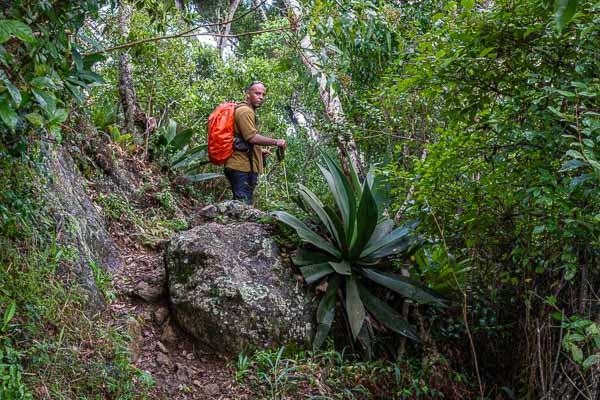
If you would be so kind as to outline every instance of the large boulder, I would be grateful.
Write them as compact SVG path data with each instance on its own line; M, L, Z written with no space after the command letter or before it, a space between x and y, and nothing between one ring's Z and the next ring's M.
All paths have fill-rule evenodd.
M173 238L167 246L165 257L170 297L175 318L179 325L198 339L225 354L231 354L267 347L274 348L291 343L301 346L310 341L312 330L312 309L299 284L288 267L283 266L277 246L264 225L248 222L223 225L215 222L210 222L179 234Z

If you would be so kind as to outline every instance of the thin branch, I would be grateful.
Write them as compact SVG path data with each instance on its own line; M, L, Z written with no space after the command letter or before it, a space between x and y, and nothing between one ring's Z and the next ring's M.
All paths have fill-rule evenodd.
M266 0L264 0L241 15L228 21L198 25L190 29L171 35L143 39L97 51L84 53L82 55L86 56L105 53L120 49L129 48L141 44L154 41L160 41L160 40L177 38L187 36L191 36L189 34L199 29L226 24L232 23L248 15L256 10L266 2ZM200 36L204 34L196 34Z
M159 37L149 38L128 43L128 44L117 46L99 51L94 52L82 53L86 56L104 53L125 48L133 47L140 44L151 42L184 37L203 36L212 36L228 38L232 38L255 35L271 32L277 32L286 31L290 27L282 27L280 28L276 28L242 33L238 34L232 34L228 35L212 33L208 32L198 33L193 32L184 34L170 35Z
M227 38L234 38L246 36L257 35L265 33L286 31L291 27L282 27L280 28L275 28L256 31L246 32L241 33L237 34L220 34L205 32L207 33L190 33L183 36L183 37L202 36L213 36Z

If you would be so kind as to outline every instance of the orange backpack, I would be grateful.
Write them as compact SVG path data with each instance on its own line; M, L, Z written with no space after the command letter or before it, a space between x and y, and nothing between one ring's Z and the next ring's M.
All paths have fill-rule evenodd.
M235 102L229 101L219 105L210 115L208 121L208 154L210 162L216 165L224 165L233 152L234 148L234 114L236 106Z

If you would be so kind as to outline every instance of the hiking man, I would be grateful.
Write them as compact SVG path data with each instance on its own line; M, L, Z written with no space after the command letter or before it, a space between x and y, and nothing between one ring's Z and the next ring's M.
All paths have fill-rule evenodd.
M275 139L258 134L255 110L261 106L264 101L266 93L264 84L259 81L254 81L246 88L246 100L236 105L234 116L234 151L225 164L225 174L230 184L234 199L243 201L251 206L254 202L253 195L254 188L256 187L258 174L263 173L263 157L273 154L268 149L262 146L277 146L282 149L286 149L286 143L284 139Z

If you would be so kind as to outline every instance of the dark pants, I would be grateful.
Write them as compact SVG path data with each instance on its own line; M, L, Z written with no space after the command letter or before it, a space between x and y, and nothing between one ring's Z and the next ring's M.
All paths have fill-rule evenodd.
M233 194L234 200L239 200L244 202L249 205L253 205L253 192L257 182L257 173L253 172L243 172L227 168L225 168L225 174L230 184Z

